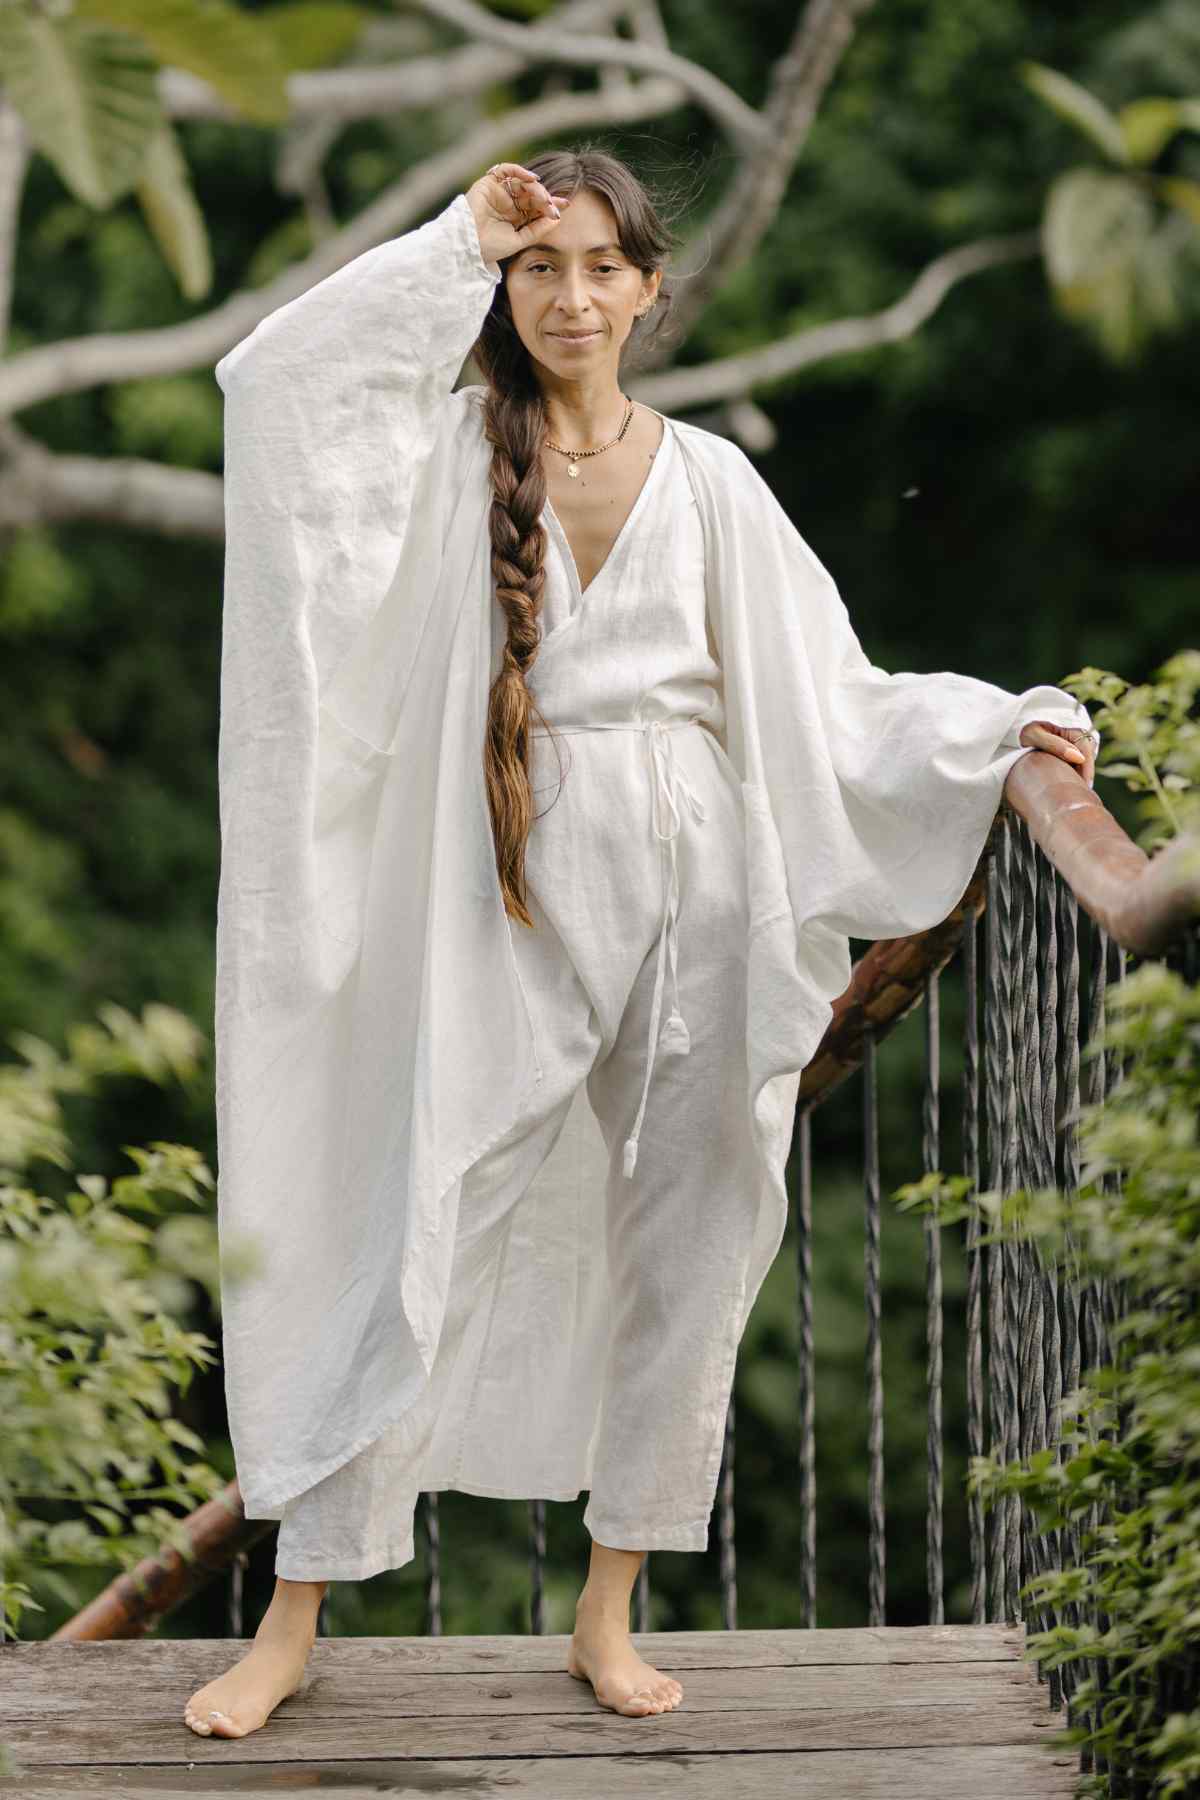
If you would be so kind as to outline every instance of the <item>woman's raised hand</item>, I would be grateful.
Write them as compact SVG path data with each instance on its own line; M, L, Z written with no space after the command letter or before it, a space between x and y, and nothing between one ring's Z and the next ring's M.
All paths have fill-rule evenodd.
M559 220L561 207L569 203L569 196L551 194L534 174L517 163L503 162L494 165L467 190L466 197L474 215L482 253L485 260L495 262L512 255Z

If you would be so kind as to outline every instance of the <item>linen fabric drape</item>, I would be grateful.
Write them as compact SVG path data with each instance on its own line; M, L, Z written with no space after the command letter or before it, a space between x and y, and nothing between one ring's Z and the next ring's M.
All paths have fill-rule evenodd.
M216 366L226 400L227 535L219 763L222 846L215 1008L224 1367L231 1436L247 1515L264 1519L378 1437L423 1392L439 1339L464 1173L530 1109L543 1070L497 880L481 758L487 695L504 635L490 574L488 467L478 387L452 388L491 303L500 268L483 259L470 206L461 193L424 226L367 252L270 316ZM1018 694L952 671L888 673L870 663L830 576L738 447L690 423L673 422L704 528L708 617L724 674L725 747L741 782L748 886L746 1089L761 1152L762 1180L747 1314L782 1237L787 1204L783 1178L797 1084L850 974L849 937L897 936L936 924L958 900L978 860L1027 720L1090 725L1086 708L1044 683ZM603 1168L586 1107L540 1173L541 1190ZM504 1370L479 1433L503 1433ZM261 1258L257 1274L239 1279L237 1251L253 1241Z

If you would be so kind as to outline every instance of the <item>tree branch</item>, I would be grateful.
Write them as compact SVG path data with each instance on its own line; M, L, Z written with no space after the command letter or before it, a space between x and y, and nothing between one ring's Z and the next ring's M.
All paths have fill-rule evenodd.
M19 113L0 89L0 354L7 343L14 277L17 230L21 199L30 152L28 134Z
M518 50L528 62L547 60L589 67L612 66L670 78L710 113L734 140L749 149L762 142L767 127L765 118L710 71L654 43L554 29L553 25L524 26L503 20L471 0L420 0L423 10L468 32L473 38L503 48Z
M403 176L346 225L326 239L310 255L261 288L237 293L215 309L183 324L154 330L99 334L40 347L0 364L0 418L39 402L106 383L159 376L212 365L269 314L369 248L401 232L522 139L538 139L596 124L628 123L660 115L679 105L682 91L675 82L657 79L600 90L552 95L485 120L455 144L440 151Z
M930 317L950 288L962 279L987 268L1040 255L1040 235L1033 231L975 241L946 252L927 265L904 295L878 313L809 327L764 347L700 365L628 380L629 393L664 412L684 412L708 404L742 398L753 388L785 378L831 357L878 347L910 336Z
M95 518L168 535L220 538L223 528L221 481L216 475L162 467L148 462L53 456L12 426L0 427L0 526ZM878 314L811 327L754 351L706 364L627 381L629 393L666 412L684 413L712 403L733 401L740 409L752 388L780 379L829 358L897 341L915 332L954 284L981 270L1040 254L1040 236L1032 232L960 246L931 262L902 297Z
M455 99L470 98L525 71L533 58L522 50L502 51L492 44L476 43L433 55L411 57L379 67L348 66L292 74L287 81L290 123L319 119L345 123L443 105ZM207 83L185 71L170 69L160 72L157 87L166 112L175 119L221 119L237 122L242 118ZM547 24L571 33L602 29L626 12L627 0L569 0L548 18Z
M36 524L96 521L150 531L166 537L221 539L224 533L223 484L219 475L170 467L139 459L103 458L53 454L11 425L0 426L0 528L21 528Z
M648 347L642 367L658 368L673 355L672 344L686 335L731 272L751 259L778 214L788 181L834 74L851 41L858 17L870 9L876 0L808 0L792 42L772 71L769 97L762 116L766 129L757 145L748 150L714 212L689 239L680 258L679 284L672 304L672 333Z

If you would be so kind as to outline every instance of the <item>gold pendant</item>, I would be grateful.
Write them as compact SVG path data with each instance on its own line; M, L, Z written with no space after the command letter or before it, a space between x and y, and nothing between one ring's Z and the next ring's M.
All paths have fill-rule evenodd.
M568 475L573 478L577 476L578 472L578 464L572 462L568 464Z

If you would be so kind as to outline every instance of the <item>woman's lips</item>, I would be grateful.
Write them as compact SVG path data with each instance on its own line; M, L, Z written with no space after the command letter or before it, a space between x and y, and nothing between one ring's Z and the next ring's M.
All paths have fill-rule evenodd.
M600 336L600 332L596 330L579 336L569 336L565 334L555 333L549 334L557 341L568 345L575 346L590 343Z

